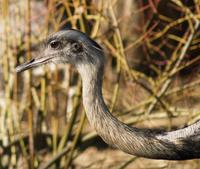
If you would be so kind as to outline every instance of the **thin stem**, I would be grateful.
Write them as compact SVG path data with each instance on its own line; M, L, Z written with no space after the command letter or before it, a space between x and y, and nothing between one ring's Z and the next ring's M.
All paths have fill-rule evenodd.
M74 139L72 143L71 150L68 156L67 155L67 160L66 164L65 169L69 169L68 168L70 165L71 164L74 151L78 142L78 140L81 134L84 124L86 117L86 116L85 112L82 112L81 120L80 120L78 128Z
M29 92L28 101L29 101L28 106L28 118L29 136L29 140L30 158L30 164L29 164L31 169L34 169L35 154L34 149L34 137L33 120L32 103L31 88L32 74L30 70L29 73L29 79L28 84L29 82L28 94ZM26 41L27 55L27 59L30 60L31 58L31 0L26 0L26 7L25 11L26 15L26 28L25 26L26 32Z

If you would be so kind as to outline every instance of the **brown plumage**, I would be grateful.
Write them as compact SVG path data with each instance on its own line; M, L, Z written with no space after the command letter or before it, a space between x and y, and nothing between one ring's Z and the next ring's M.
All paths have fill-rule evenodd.
M15 71L19 72L51 62L56 63L68 63L74 65L82 77L83 85L83 102L89 122L96 130L105 142L122 150L123 151L137 156L156 159L181 160L199 158L200 156L200 121L185 128L174 131L159 133L149 129L141 129L129 126L121 122L110 113L102 97L102 80L104 64L104 54L100 46L83 33L76 30L66 30L64 31L60 31L49 36L43 43L40 49L40 55L34 59L17 67Z

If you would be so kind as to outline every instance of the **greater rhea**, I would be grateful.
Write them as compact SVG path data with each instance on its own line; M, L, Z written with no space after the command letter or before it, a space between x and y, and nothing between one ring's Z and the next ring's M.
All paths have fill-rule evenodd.
M104 101L102 94L102 81L104 65L104 53L101 47L94 41L85 34L79 31L70 29L71 30L65 30L54 33L44 40L39 50L39 56L17 67L15 71L19 72L51 62L58 64L59 63L68 63L73 65L77 69L81 76L83 85L82 91L83 103L90 124L92 125L103 140L110 145L118 148L127 153L137 156L155 159L180 160L199 158L200 156L200 121L197 122L185 128L169 132L157 132L151 129L142 129L129 126L123 123L111 114Z

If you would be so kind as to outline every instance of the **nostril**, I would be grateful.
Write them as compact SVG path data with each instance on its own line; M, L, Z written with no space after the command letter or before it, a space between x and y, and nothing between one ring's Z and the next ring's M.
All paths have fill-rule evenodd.
M35 61L35 59L31 59L29 63L31 63Z

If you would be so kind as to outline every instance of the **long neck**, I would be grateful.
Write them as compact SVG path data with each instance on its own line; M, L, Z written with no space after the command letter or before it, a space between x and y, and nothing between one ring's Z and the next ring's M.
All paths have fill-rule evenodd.
M96 67L90 66L84 66L84 68L79 71L81 75L83 83L83 102L89 122L94 127L97 132L105 142L112 146L116 147L127 153L143 157L157 159L181 160L185 159L198 158L200 157L200 151L199 138L195 137L194 132L200 132L199 127L200 123L197 123L184 129L181 129L173 132L157 133L155 131L148 129L141 129L130 127L116 119L109 111L103 99L101 90L102 86L102 76L103 72L94 68ZM193 139L189 139L190 135L194 137Z

